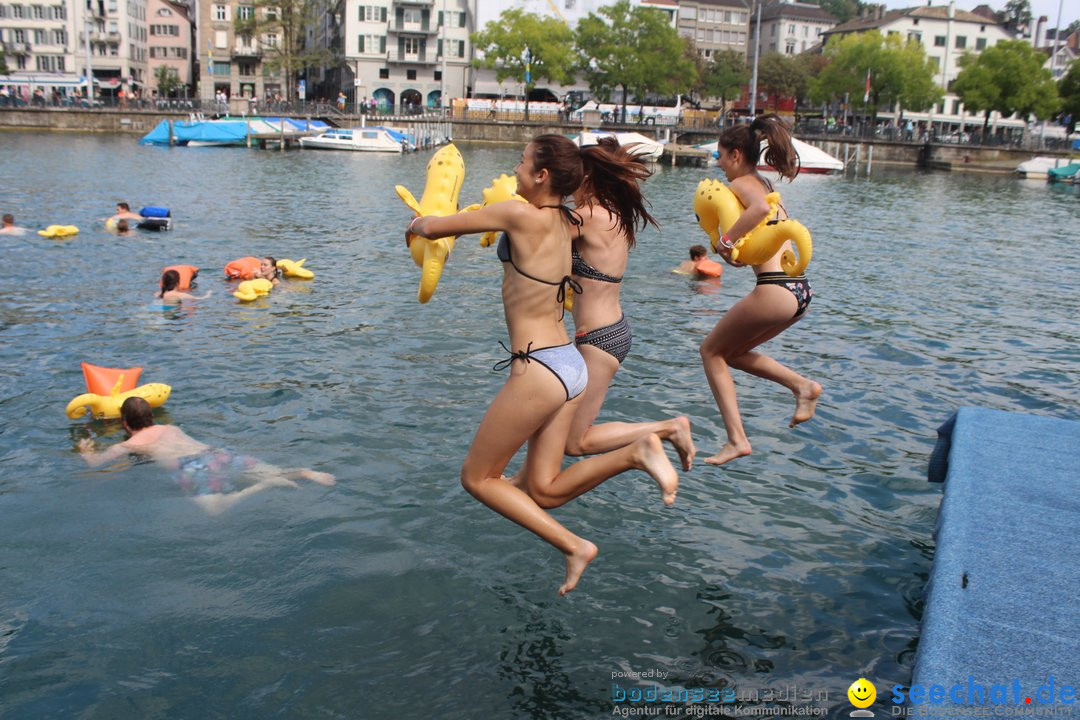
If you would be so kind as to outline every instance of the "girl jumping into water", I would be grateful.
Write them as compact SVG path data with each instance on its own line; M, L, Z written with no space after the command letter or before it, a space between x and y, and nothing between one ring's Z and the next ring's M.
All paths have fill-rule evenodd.
M406 232L407 243L416 237L433 238L503 230L497 251L503 265L502 300L510 343L509 354L497 367L509 369L509 376L484 415L461 469L461 483L470 494L493 510L541 537L565 555L565 579L558 593L571 592L598 551L593 543L572 533L545 510L558 507L631 467L647 471L659 485L664 504L674 503L679 479L656 434L645 435L624 447L562 467L569 428L588 381L585 362L567 334L563 319L564 296L580 287L571 277L572 239L579 234L580 218L562 203L578 189L586 175L610 180L598 183L596 202L620 218L625 227L635 223L632 209L619 204L619 190L624 182L624 162L599 146L581 148L560 135L540 135L527 145L515 170L518 192L528 202L504 201L478 210L444 217L414 217ZM523 468L512 480L503 474L513 455L525 444L528 448Z
M789 277L781 270L780 257L791 246L788 241L770 260L752 267L758 279L754 290L729 309L699 347L708 381L726 428L727 442L719 452L703 461L708 464L719 465L751 453L752 448L744 430L738 408L735 387L730 368L735 368L785 386L795 395L796 407L790 422L790 428L813 417L822 388L819 384L801 375L754 348L773 338L802 318L813 296L807 277ZM791 134L781 119L775 114L759 117L751 124L733 125L722 132L718 142L719 165L728 179L730 188L745 209L721 240L720 255L732 266L743 266L731 259L731 246L770 214L766 195L773 191L772 184L757 172L761 142L768 141L765 162L791 181L798 174L798 157L791 142ZM788 216L781 205L779 220Z

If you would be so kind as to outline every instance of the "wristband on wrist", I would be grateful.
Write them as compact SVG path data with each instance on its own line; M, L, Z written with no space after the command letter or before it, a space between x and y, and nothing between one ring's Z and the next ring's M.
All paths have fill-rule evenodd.
M417 234L414 230L415 225L421 218L421 216L417 216L412 219L407 228L407 232L413 234Z
M720 241L720 245L726 249L730 249L734 247L734 243L726 233L722 235Z

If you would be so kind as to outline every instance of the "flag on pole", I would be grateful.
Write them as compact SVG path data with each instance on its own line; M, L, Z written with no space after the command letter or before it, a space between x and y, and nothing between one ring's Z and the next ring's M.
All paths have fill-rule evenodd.
M869 68L868 69L866 79L865 89L864 96L864 104L868 103L870 95L871 83L871 72Z

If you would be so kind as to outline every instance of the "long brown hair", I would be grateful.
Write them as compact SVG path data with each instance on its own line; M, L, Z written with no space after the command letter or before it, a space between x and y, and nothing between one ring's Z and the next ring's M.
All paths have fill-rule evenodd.
M768 142L768 147L765 153L765 163L777 170L781 176L793 181L800 169L799 157L791 141L791 132L785 122L776 114L769 114L758 117L750 124L739 124L727 128L719 135L719 145L728 150L738 150L752 167L757 168L760 156L760 145L763 140Z
M552 189L564 199L581 189L590 202L595 202L616 217L618 227L627 237L629 246L633 247L638 223L643 228L649 223L658 226L656 221L646 209L645 202L638 183L651 175L650 170L637 160L624 148L612 149L610 144L579 147L566 137L552 133L533 138L535 168L548 170L551 177Z

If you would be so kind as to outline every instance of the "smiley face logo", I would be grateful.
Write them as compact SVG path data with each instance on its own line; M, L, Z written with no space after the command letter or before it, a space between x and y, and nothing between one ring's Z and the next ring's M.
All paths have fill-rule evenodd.
M857 708L865 708L873 704L876 698L876 689L869 681L864 678L860 678L848 688L847 694L850 702Z

